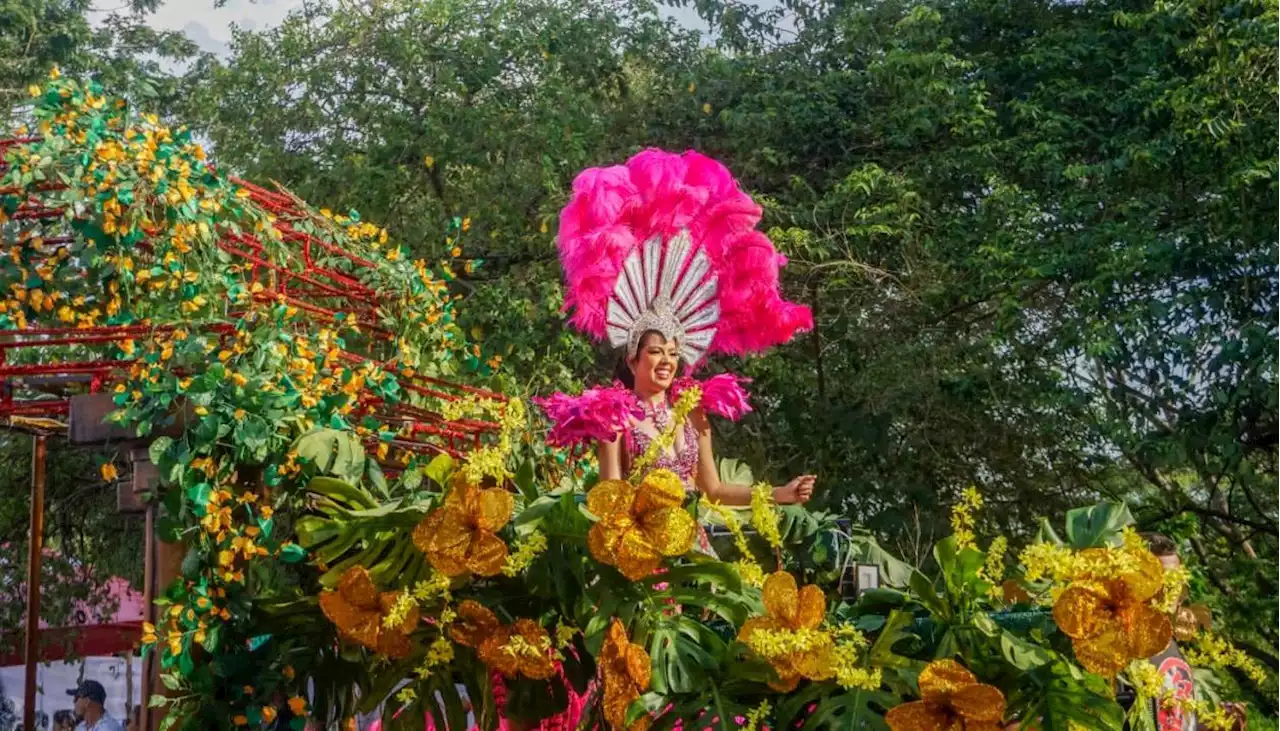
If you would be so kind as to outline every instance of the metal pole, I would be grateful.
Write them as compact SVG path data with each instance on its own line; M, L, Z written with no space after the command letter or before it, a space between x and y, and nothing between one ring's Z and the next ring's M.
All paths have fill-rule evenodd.
M155 506L153 502L148 502L145 515L144 556L144 573L143 612L144 620L155 625L154 608L154 594L155 578L154 574L155 536ZM142 731L151 731L151 710L149 704L149 696L154 682L153 651L145 654L143 661L140 698L141 710L138 728Z
M38 434L33 436L29 555L28 560L26 629L25 645L24 729L35 729L38 649L40 606L40 586L43 543L45 485L46 439L44 435Z

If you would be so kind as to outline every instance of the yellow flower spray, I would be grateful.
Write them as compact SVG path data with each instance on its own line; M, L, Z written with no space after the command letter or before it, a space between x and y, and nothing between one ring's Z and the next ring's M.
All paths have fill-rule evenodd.
M708 501L707 506L709 510L720 518L732 535L735 545L741 557L732 564L738 572L744 583L758 588L763 586L765 578L763 570L751 552L740 522L736 514L730 509L716 502Z
M750 504L751 512L751 524L763 539L775 550L781 550L782 540L780 530L780 517L773 496L773 487L767 483L762 482L752 487Z
M702 394L701 389L695 386L681 392L673 407L671 423L651 442L643 454L635 461L629 481L636 484L659 456L674 445L676 435L693 409L701 402Z
M962 491L960 500L952 509L950 522L955 537L958 551L967 548L976 548L975 539L973 531L975 524L974 513L982 507L984 501L977 489L971 486Z

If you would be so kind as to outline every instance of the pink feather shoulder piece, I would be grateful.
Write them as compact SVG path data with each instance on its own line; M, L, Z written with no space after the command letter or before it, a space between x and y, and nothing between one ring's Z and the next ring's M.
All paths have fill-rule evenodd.
M633 349L642 329L656 329L679 340L685 360L693 366L707 354L745 355L775 346L812 327L812 315L808 307L782 299L778 271L787 262L758 227L762 212L721 163L692 151L679 155L651 148L634 156L623 165L585 170L575 180L571 199L560 216L557 244L567 286L565 304L572 325L590 336Z
M744 386L751 380L729 373L722 373L700 381L689 377L680 378L672 385L671 396L673 400L678 399L680 393L691 386L696 386L702 390L700 405L705 412L737 422L746 414L752 411L749 401L749 395Z
M619 384L591 388L576 396L559 392L549 397L532 399L541 409L552 426L546 442L555 447L563 448L600 441L611 441L631 426L631 419L644 420L644 413L634 393ZM708 413L736 421L752 411L748 393L742 385L750 380L726 372L701 381L688 377L679 378L672 386L671 395L673 400L692 385L702 390L700 406Z
M612 441L618 433L628 428L632 418L643 419L644 413L633 393L619 384L607 387L596 387L588 389L578 396L558 393L546 398L534 398L533 402L541 408L552 425L546 441L552 446L564 448L577 444L598 441Z

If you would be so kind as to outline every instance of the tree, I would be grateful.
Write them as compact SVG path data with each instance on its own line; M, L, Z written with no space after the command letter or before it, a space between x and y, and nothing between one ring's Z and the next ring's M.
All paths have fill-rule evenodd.
M41 80L56 66L66 73L93 76L118 92L166 103L175 89L172 75L164 65L197 56L198 47L180 32L158 31L146 25L147 18L161 4L161 0L131 0L108 13L96 29L90 24L88 13L94 9L91 0L5 0L0 6L0 118L11 119L13 108L28 99L28 86Z

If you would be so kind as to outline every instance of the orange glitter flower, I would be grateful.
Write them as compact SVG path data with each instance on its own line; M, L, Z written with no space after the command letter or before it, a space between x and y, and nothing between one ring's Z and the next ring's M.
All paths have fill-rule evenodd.
M930 663L919 675L919 684L922 700L906 703L889 710L884 719L892 731L1000 731L1005 708L1005 698L1000 690L990 685L980 684L972 673L954 660L946 659Z
M1150 657L1164 650L1172 637L1173 629L1168 617L1150 605L1150 601L1163 587L1163 567L1153 554L1144 553L1137 556L1138 566L1135 570L1110 579L1081 581L1067 588L1054 603L1053 614L1058 627L1072 639L1076 658L1086 669L1111 678L1126 667L1131 660Z
M628 707L649 687L651 676L651 660L644 648L630 642L625 629L620 621L614 617L607 632L599 659L603 682L603 702L605 719L615 729L626 729L630 731L645 731L650 725L649 716L642 716L628 727L625 723Z
M451 637L460 644L475 649L480 661L508 677L524 676L535 679L548 679L556 673L550 653L552 643L546 630L533 620L521 618L509 626L503 626L493 611L473 600L464 600L457 607L457 619L450 628Z
M588 533L588 546L593 557L599 562L616 567L624 576L634 581L650 575L660 566L663 558L682 555L692 548L696 531L696 521L681 507L684 497L683 486L678 477L667 470L654 470L648 474L638 488L623 480L608 480L600 482L587 495L586 508L600 519Z
M336 591L324 591L320 597L320 605L327 618L335 624L342 636L377 652L395 658L407 657L412 649L409 636L418 624L419 616L416 605L412 607L401 622L394 627L384 627L383 619L395 605L401 594L397 592L378 592L367 570L360 566L353 566L342 575Z
M413 531L413 541L436 570L449 577L472 573L484 576L494 576L501 572L508 554L508 547L495 533L510 521L514 506L512 494L500 488L482 489L468 482L459 475L441 507L432 512Z

